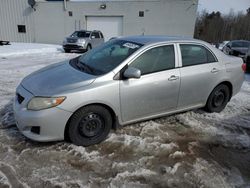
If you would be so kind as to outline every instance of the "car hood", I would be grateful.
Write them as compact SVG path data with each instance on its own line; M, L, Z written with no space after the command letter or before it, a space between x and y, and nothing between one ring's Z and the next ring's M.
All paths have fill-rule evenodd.
M248 50L248 48L238 47L233 47L232 50L239 52L243 55L245 55Z
M67 40L71 40L72 39L76 40L81 39L87 39L89 37L73 37L69 36L71 37L66 37Z
M91 75L80 71L72 67L69 63L69 61L65 61L60 63L54 64L41 69L25 77L21 83L22 86L36 96L47 96L60 95L60 93L70 90L89 85L90 84L96 79L96 76Z

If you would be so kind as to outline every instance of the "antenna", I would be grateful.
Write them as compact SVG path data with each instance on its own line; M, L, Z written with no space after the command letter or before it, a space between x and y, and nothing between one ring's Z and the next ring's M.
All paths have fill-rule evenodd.
M36 1L34 0L28 0L28 4L30 5L32 9L37 10L33 7L36 5Z

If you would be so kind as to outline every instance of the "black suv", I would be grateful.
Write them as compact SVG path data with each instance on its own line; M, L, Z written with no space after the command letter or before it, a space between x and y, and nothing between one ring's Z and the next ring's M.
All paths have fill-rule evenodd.
M250 41L242 40L233 40L235 41L231 41L224 46L222 50L225 53L229 55L232 55L244 58L247 52L249 47L250 47Z

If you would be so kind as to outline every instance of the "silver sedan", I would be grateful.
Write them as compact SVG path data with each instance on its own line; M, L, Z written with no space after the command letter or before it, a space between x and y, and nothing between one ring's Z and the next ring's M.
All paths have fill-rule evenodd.
M243 63L242 59L226 55L206 42L196 40L177 37L149 36L137 36L112 40L74 59L49 66L31 74L22 80L21 84L17 87L14 109L17 125L20 131L28 138L38 141L52 141L68 139L77 145L89 146L104 141L111 129L127 124L198 108L203 108L209 112L219 112L223 110L232 96L238 93L245 77L242 68Z

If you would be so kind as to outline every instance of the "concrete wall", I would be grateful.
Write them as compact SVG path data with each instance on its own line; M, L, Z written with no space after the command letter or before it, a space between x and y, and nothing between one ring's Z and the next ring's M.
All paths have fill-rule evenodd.
M65 10L63 2L52 2L38 1L35 11L28 7L26 0L1 0L1 8L2 6L2 1L6 3L7 1L16 2L26 2L20 6L16 6L12 5L18 13L16 17L12 15L15 13L7 12L2 13L2 9L0 9L0 23L2 29L2 15L3 13L8 21L14 22L10 24L5 24L11 34L7 35L6 29L1 30L0 36L13 41L21 41L60 44L65 36L69 35L75 30L82 29L86 29L86 16L123 16L123 35L140 35L143 33L147 35L170 35L193 36L198 0L134 0L136 1L121 0L105 1L106 9L99 9L103 1L70 2L67 3L67 10ZM26 38L13 31L15 30L19 22L26 24L29 31ZM139 11L144 11L144 17L139 17ZM68 14L68 11L72 11L74 16L70 17ZM24 13L26 10L27 14ZM196 3L192 5L195 1Z

